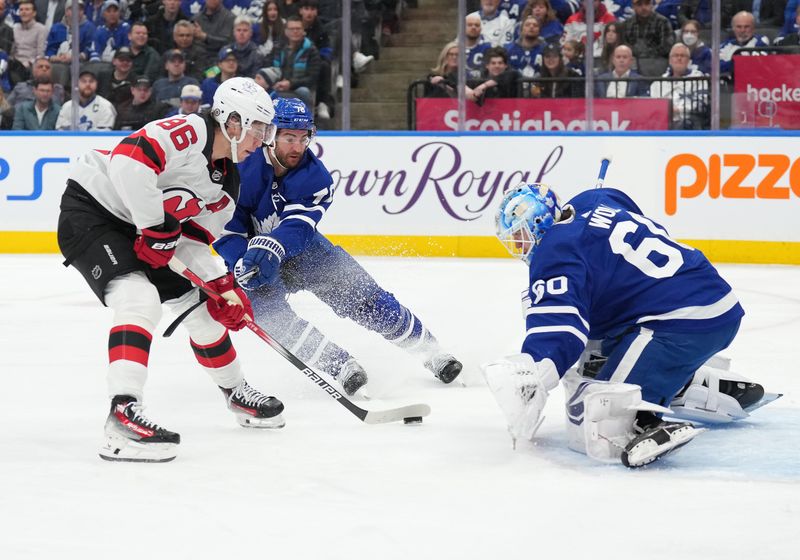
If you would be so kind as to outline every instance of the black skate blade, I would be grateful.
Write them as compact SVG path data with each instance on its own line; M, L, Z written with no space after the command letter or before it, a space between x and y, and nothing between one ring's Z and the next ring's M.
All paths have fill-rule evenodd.
M746 408L743 409L749 413L770 403L782 397L784 395L780 393L765 393L763 397L760 400Z

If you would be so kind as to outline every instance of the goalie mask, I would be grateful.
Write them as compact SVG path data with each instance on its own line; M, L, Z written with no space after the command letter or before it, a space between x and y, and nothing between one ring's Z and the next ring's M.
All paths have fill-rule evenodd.
M496 235L510 253L515 256L530 264L535 250L546 232L561 219L562 207L556 194L546 186L538 183L527 184L523 183L506 193L499 207L496 217Z

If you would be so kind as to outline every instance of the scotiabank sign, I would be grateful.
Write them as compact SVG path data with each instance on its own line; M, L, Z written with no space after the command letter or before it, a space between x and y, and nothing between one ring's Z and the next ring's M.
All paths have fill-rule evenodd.
M586 130L585 103L584 99L488 99L481 108L473 102L467 102L465 130L502 131L577 131ZM646 130L667 130L669 122L669 101L665 99L630 98L626 99L595 99L594 104L594 130L603 131ZM444 131L458 129L458 116L457 99L431 99L421 98L416 100L416 112L417 130Z
M768 56L734 56L734 85L733 122L740 127L777 127L787 129L800 129L800 55L770 55Z

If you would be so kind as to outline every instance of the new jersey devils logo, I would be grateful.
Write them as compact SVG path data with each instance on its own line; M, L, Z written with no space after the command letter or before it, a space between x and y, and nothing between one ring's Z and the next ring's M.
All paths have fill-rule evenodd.
M173 187L164 190L163 194L164 200L163 204L165 211L175 216L181 223L198 215L203 211L204 203L201 199L197 198L193 192L188 189L180 187Z

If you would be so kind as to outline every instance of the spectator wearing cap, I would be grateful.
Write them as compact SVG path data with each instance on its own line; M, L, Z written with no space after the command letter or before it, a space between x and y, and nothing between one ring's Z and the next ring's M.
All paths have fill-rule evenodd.
M173 31L173 40L175 44L175 48L179 49L184 55L186 63L186 75L197 79L198 83L206 77L206 70L216 62L217 57L216 53L213 59L209 60L207 54L205 47L197 42L194 37L194 24L190 21L183 20L176 22ZM162 69L165 68L166 58L162 56Z
M320 56L318 51L311 41L306 38L301 18L297 16L290 16L286 22L285 31L286 41L274 49L272 55L272 66L280 69L282 78L274 84L273 89L283 95L298 97L309 107L315 106L314 100L320 69Z
M201 82L202 98L203 104L210 106L213 102L213 96L220 84L225 81L238 75L238 62L235 51L230 47L224 47L219 51L218 64L220 71L216 76L206 78Z
M18 4L18 12L20 21L13 26L14 46L10 57L17 62L28 72L34 59L45 54L47 35L47 30L44 25L36 21L36 7L33 0L21 0Z
M93 72L85 70L80 73L78 83L79 100L78 115L78 130L86 131L103 130L112 130L116 116L116 111L114 107L108 100L97 94L98 81L96 76ZM56 126L56 130L70 130L72 126L73 104L72 100L68 100L62 107L59 113Z
M146 26L143 22L139 21L131 24L129 34L130 47L133 61L133 73L139 76L147 77L152 82L156 80L162 70L163 66L159 53L148 44L148 31Z
M233 41L233 25L235 18L233 14L222 5L222 0L206 0L204 8L193 19L195 26L195 39L205 47L208 59L213 59L222 47Z
M107 89L107 94L103 96L116 106L125 101L131 99L131 87L136 78L136 76L132 70L133 66L132 54L129 47L120 47L115 53L112 63L114 68ZM101 95L104 93L101 85Z
M252 40L253 32L253 28L249 18L245 16L239 16L234 21L234 41L222 48L231 49L234 53L238 62L238 67L237 74L240 76L251 77L255 75L259 68L263 67L265 62L264 58L258 51L258 45Z
M55 130L56 124L61 106L53 100L54 84L48 77L33 81L34 99L23 102L15 110L13 126L13 130Z
M193 85L186 85L181 92L180 103L179 107L173 109L164 116L179 116L193 114L202 114L201 109L202 90L197 86Z
M110 62L113 60L114 52L121 47L130 45L129 33L130 33L130 25L120 19L120 5L118 0L106 0L103 5L102 15L104 23L96 30L90 59L96 61Z
M45 53L53 63L70 64L72 59L71 46L71 26L72 8L71 3L66 5L64 19L53 24L48 35ZM95 30L95 26L87 20L83 11L83 0L79 0L79 56L82 61L88 60L91 53Z
M118 113L114 125L114 130L137 130L152 121L165 117L172 107L165 103L159 102L152 96L152 88L150 80L145 77L139 77L131 87L131 98L118 106Z
M281 76L280 69L272 67L265 67L258 70L253 79L270 94L273 90L274 84L281 80Z
M182 11L180 0L163 0L157 12L149 17L145 21L149 34L149 43L160 55L168 50L176 47L173 37L174 28L176 23L180 21L189 20L189 17ZM194 30L192 26L191 31L193 35Z
M670 50L675 38L671 25L668 19L655 11L652 0L633 0L633 7L635 15L622 23L620 31L623 42L630 45L634 56L638 61L638 69L640 74L651 77L661 75L666 70Z
M548 44L542 51L542 65L537 77L545 79L534 81L531 90L532 97L543 98L573 98L582 97L584 90L584 82L576 80L582 76L573 69L567 67L557 44Z
M52 72L52 65L44 55L34 60L31 71L31 79L16 84L8 97L8 102L13 106L19 106L21 103L35 99L34 90L34 81L41 80L53 81ZM65 92L63 85L57 82L53 82L53 98L56 103L60 105L63 103Z
M154 82L152 95L156 101L165 102L175 107L179 105L180 94L183 87L188 84L199 85L199 82L194 78L185 75L185 58L181 50L175 49L165 52L165 55L167 76L159 79Z

